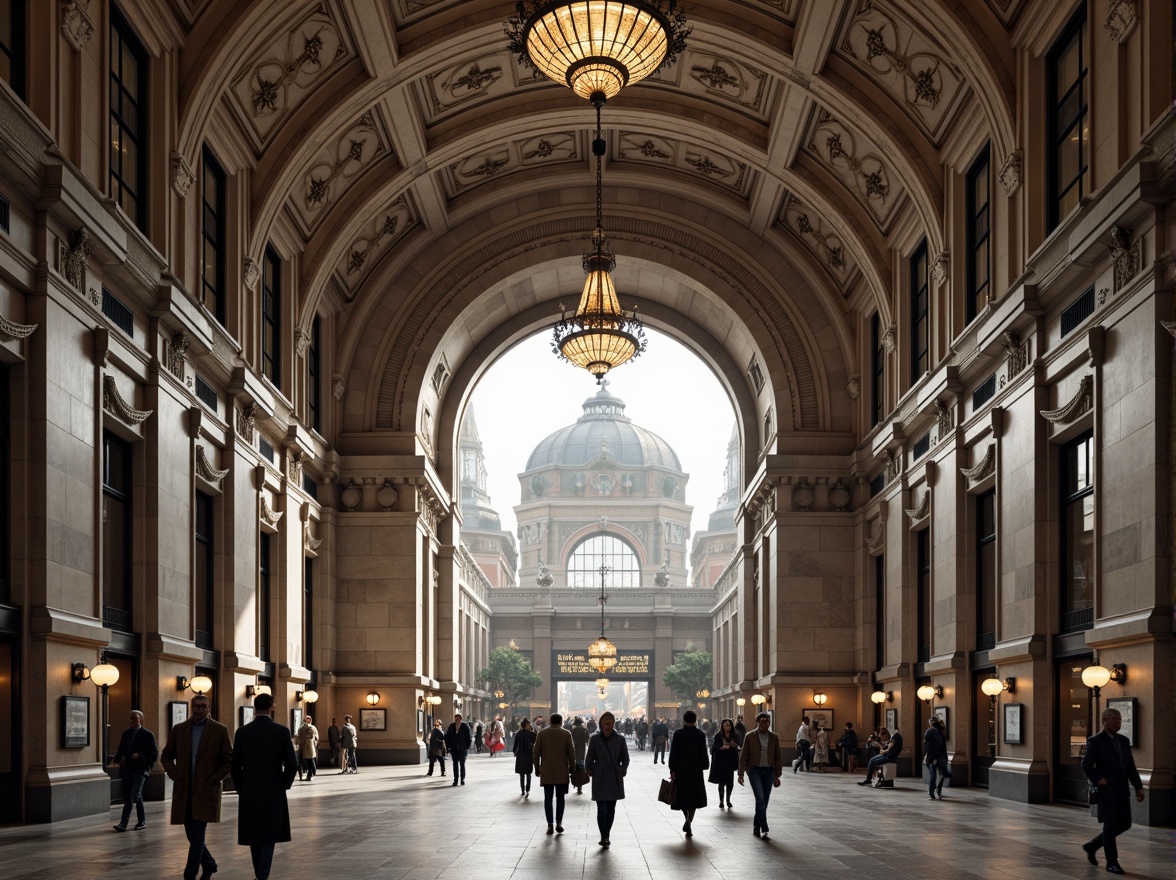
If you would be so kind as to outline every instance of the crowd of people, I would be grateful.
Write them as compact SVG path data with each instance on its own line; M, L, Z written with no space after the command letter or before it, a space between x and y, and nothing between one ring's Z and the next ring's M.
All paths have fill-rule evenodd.
M543 792L547 835L562 834L567 794L590 787L602 847L608 848L618 802L625 798L625 779L631 760L627 739L633 738L639 752L651 744L654 764L668 761L671 809L683 812L683 834L690 839L697 811L708 806L707 783L716 785L720 809L731 809L734 784L750 784L755 802L752 833L762 840L770 839L767 809L772 790L780 786L784 765L783 750L768 713L759 713L750 732L739 718L699 722L695 711L684 712L679 725L664 717L617 720L611 711L586 719L576 716L567 728L561 714L467 723L459 712L447 727L435 720L425 739L431 777L437 765L443 777L450 758L453 786L465 785L467 754L486 750L491 758L510 747L522 799L530 796L532 779L537 776ZM170 822L183 825L188 842L184 880L207 880L218 868L206 842L207 824L219 822L223 780L230 776L239 797L238 844L250 847L256 878L268 880L277 843L292 840L286 794L297 777L312 782L318 771L319 733L309 715L293 732L275 721L274 697L264 693L254 699L255 718L231 736L227 727L210 718L210 698L200 693L190 700L191 717L173 727L161 751L138 710L133 710L112 760L122 777L125 800L116 832L126 832L134 809L137 832L146 828L142 787L158 760L174 784ZM1098 816L1103 832L1082 847L1092 865L1104 849L1108 871L1120 874L1116 838L1130 827L1129 784L1140 801L1144 794L1125 739L1117 733L1122 720L1115 709L1103 712L1103 730L1088 740L1081 765L1098 797ZM844 769L854 773L861 744L851 721L834 742L821 722L803 716L796 733L793 771L823 772L833 755ZM878 727L866 738L866 776L857 785L894 786L882 769L898 762L905 744L900 730ZM929 798L942 800L944 783L952 778L944 723L933 715L922 738ZM334 717L328 729L329 761L343 773L358 773L357 732L349 714L340 727Z

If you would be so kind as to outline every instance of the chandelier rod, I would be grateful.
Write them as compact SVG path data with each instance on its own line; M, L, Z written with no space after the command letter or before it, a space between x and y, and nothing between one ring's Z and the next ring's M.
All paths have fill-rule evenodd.
M605 638L605 605L606 601L605 592L605 581L606 573L610 570L603 562L600 568L601 582L601 596L599 602L601 609L601 638Z
M605 144L602 134L601 112L604 102L603 94L597 93L594 97L593 103L596 110L596 134L593 147L596 159L596 223L597 253L601 251L604 239L602 216L602 166Z

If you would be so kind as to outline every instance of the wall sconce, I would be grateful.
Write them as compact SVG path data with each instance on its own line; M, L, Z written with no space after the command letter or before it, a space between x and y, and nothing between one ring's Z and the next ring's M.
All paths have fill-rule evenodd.
M212 681L210 677L203 675L196 675L190 681L185 675L177 676L177 690L181 692L191 689L194 694L199 695L208 693L212 687Z
M982 682L981 687L982 692L990 697L994 704L1002 691L1006 691L1011 695L1015 694L1015 677L1008 677L1002 681L999 678L992 676Z
M735 701L737 706L741 709L745 706L747 701L745 697L739 696Z
M459 696L455 695L453 697L453 705L454 709L459 709L462 707L463 703L462 699Z
M91 675L91 670L83 662L77 662L72 664L71 669L72 680L77 683L90 679Z
M764 695L757 693L751 696L751 701L754 707L758 707L765 703L766 699Z
M943 694L942 686L925 685L919 687L916 692L917 699L930 703L932 699L937 697L941 698Z
M254 685L246 685L245 692L246 699L252 699L261 695L271 695L271 690L269 686L264 684L258 684Z
M826 704L828 700L828 696L824 693L818 692L814 692L813 697L813 701L816 706L820 707Z
M1094 691L1094 696L1099 698L1101 688L1108 684L1111 679L1111 671L1100 665L1093 665L1083 669L1081 676L1083 684Z
M893 691L876 690L871 693L871 701L875 704L879 705L886 702L893 702Z
M312 689L308 689L304 691L300 690L295 692L295 701L300 702L304 701L308 703L316 703L319 697L318 692Z
M372 691L367 694L365 699L368 705L375 707L378 704L381 698L379 693Z
M1119 664L1113 664L1110 673L1110 680L1122 685L1127 681L1127 666L1124 662Z

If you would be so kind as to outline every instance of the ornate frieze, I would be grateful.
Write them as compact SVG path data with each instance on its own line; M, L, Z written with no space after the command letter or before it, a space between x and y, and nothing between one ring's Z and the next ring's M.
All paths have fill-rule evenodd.
M681 171L701 177L738 193L745 198L748 194L748 186L752 176L747 165L728 155L718 152L711 146L704 146L685 140L631 130L623 130L618 134L616 156L618 162L625 162L671 166Z
M931 494L929 489L925 488L919 501L914 508L904 510L906 514L910 519L912 526L926 519L930 511Z
M130 426L138 426L152 414L153 410L139 410L130 405L120 394L114 375L108 374L103 374L103 409Z
M426 74L421 83L431 115L431 121L437 120L449 113L462 108L469 104L494 98L509 91L514 85L509 79L504 79L504 69L510 62L506 52L469 61L469 60Z
M228 473L229 469L216 469L209 460L206 453L205 448L202 444L197 444L196 447L194 469L196 475L209 482L216 483L221 482Z
M859 135L826 109L817 108L806 148L809 154L833 171L871 213L880 226L888 219L898 199L891 199L891 175L879 152L870 145Z
M0 315L0 342L6 343L27 338L36 330L39 325L35 324L25 325L12 322Z
M291 202L293 210L308 231L327 214L325 208L338 201L340 195L364 170L392 152L391 142L374 111L368 111L344 130L341 134L318 150L303 176L301 190Z
M1063 406L1053 410L1046 410L1040 411L1040 415L1050 423L1063 426L1072 422L1090 410L1093 405L1093 376L1088 374L1082 377L1077 391L1070 401Z
M1013 151L1007 156L998 172L998 180L1006 196L1011 197L1021 185L1022 165L1022 151Z
M987 478L995 472L996 454L996 444L989 442L986 447L984 454L975 465L969 468L960 468L960 472L969 483L975 483Z
M1139 21L1138 0L1109 0L1107 16L1104 23L1104 27L1114 41L1121 44L1126 42L1135 29Z
M390 205L365 222L361 232L353 238L337 264L337 275L342 282L349 301L381 254L387 253L417 225L417 216L407 196L402 194Z
M171 162L171 182L173 189L181 199L186 198L195 182L195 175L186 158L180 153L172 152L170 156Z
M279 511L271 509L267 495L263 492L260 496L259 503L259 515L261 520L270 526L276 526L284 514L284 511Z
M782 208L781 219L784 226L796 235L836 278L845 294L846 286L854 268L840 236L828 230L828 225L817 212L791 194Z
M691 51L688 78L710 97L736 106L745 112L750 111L760 115L764 110L770 79L766 72L728 56Z
M94 24L89 11L91 0L63 0L60 4L60 26L63 34L72 48L79 52L84 51L95 30Z
M68 283L80 292L84 290L85 284L85 274L92 249L88 242L89 234L88 230L83 226L71 233L69 246L61 245L59 254L61 271Z

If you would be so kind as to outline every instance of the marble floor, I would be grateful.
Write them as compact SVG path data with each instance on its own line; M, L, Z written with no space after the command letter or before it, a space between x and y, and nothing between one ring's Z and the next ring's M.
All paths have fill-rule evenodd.
M862 777L839 773L786 775L769 804L770 843L753 838L751 789L736 787L734 810L718 810L717 798L695 818L693 840L683 838L680 816L656 801L659 779L667 774L638 751L627 780L628 798L619 805L610 850L600 849L590 797L569 794L563 835L546 836L541 789L522 801L510 758L470 756L467 786L454 788L449 777L425 778L421 767L369 767L346 777L326 768L312 783L296 782L289 800L296 841L278 846L272 877L419 880L470 878L501 880L622 880L801 878L805 880L857 880L861 878L1096 878L1110 875L1087 864L1079 847L1098 827L1083 809L1025 805L990 799L984 790L948 789L948 800L933 803L916 779L900 779L893 790L870 790L853 784ZM186 845L181 827L167 824L167 803L149 803L147 831L119 834L110 830L119 813L49 825L0 827L0 879L27 880L110 878L144 880L181 876ZM1176 832L1137 826L1120 839L1120 860L1131 877L1176 879ZM209 827L208 844L220 866L216 880L253 877L248 848L236 846L237 798L226 794L221 824Z

